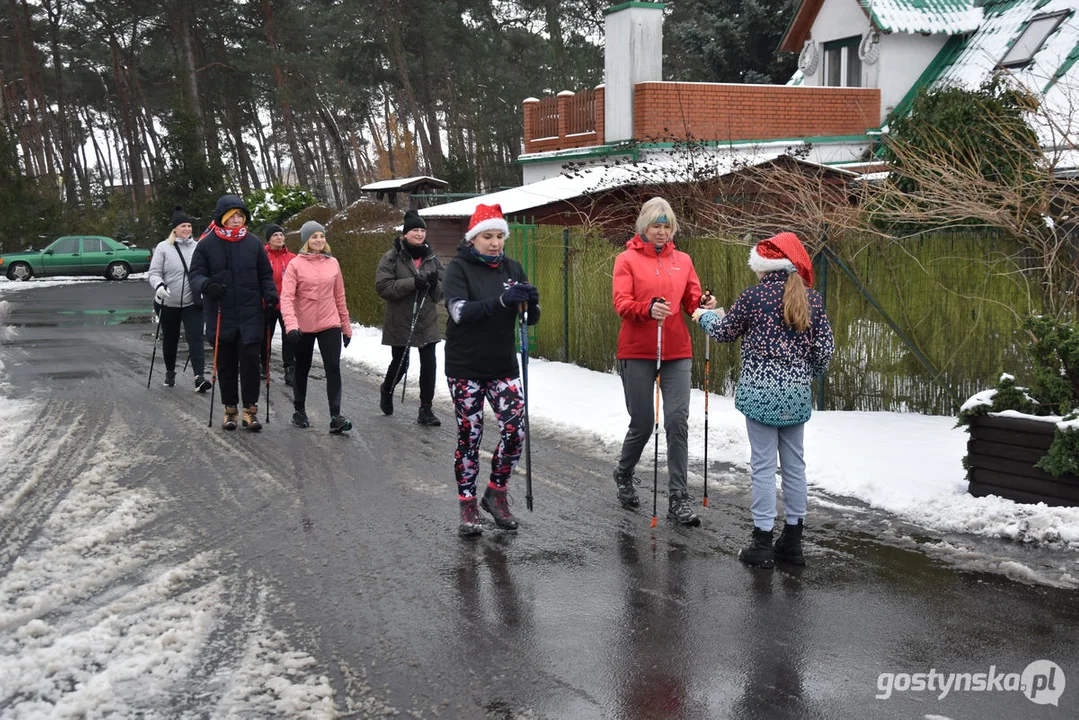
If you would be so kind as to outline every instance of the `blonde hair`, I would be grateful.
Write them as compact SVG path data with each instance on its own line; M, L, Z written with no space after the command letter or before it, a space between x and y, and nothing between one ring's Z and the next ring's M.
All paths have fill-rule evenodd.
M310 239L303 244L298 253L310 254L310 249L309 251L308 244ZM327 239L325 246L321 253L322 254L332 255L331 247Z
M783 317L785 324L799 332L805 331L810 325L811 317L806 288L801 277L796 271L788 274L785 284L783 299Z
M669 203L664 198L656 197L644 203L636 222L636 232L641 235L651 225L656 223L659 218L666 216L666 222L671 226L672 236L677 233L678 225L676 217Z
M176 240L175 227L170 232L166 239L167 242L174 245Z

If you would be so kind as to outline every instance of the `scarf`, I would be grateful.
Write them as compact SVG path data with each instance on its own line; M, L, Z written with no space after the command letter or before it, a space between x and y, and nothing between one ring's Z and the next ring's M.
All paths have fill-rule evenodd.
M504 256L504 252L496 255L485 255L478 252L474 246L470 245L470 250L473 256L477 258L484 263L493 268L497 268L500 264Z
M429 247L426 243L419 245L414 245L403 239L403 245L407 253L415 260L424 257L427 253Z
M245 237L248 231L245 225L238 228L231 229L222 227L211 221L210 230L220 238L230 242L236 242Z

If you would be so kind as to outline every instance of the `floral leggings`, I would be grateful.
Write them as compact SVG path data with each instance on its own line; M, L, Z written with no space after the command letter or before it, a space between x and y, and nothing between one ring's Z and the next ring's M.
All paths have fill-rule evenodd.
M524 438L523 416L524 402L519 378L507 378L481 381L447 378L458 428L458 439L454 459L454 469L460 499L468 499L476 496L476 480L479 473L479 452L483 431L484 399L488 399L497 417L501 437L492 457L490 481L495 487L504 488L521 454Z

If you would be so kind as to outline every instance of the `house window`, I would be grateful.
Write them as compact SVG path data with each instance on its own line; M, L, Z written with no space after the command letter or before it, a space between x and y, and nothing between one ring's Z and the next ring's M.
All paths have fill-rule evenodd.
M1027 24L1023 31L1002 59L1000 65L1007 68L1017 68L1026 66L1032 62L1035 54L1040 50L1046 40L1069 15L1070 10L1057 13L1035 16Z
M862 64L858 54L858 48L861 38L856 36L850 38L824 43L824 81L825 86L844 87L862 87Z

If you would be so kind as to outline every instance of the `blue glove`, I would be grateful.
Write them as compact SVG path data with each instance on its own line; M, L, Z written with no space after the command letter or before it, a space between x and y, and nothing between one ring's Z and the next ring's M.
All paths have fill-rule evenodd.
M528 292L528 301L531 305L535 305L539 303L539 293L538 288L530 284L526 284L525 286Z
M529 293L526 284L514 284L501 295L500 299L503 306L508 307L520 303L529 301Z

